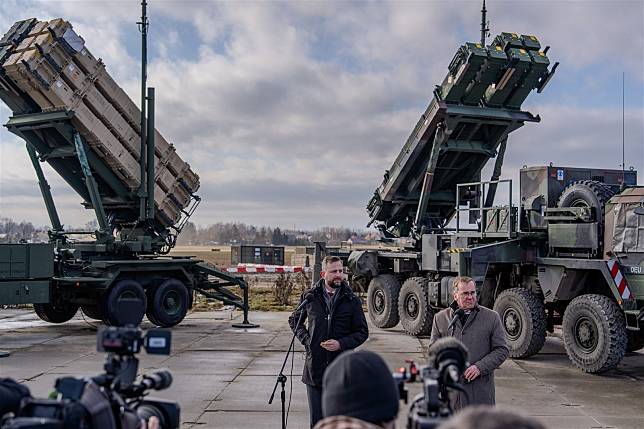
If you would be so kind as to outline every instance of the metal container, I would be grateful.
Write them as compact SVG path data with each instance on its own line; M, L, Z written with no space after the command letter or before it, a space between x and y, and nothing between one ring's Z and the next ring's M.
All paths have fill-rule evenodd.
M239 263L248 263L270 265L284 265L284 246L256 245L239 245L231 247L231 264L235 265Z

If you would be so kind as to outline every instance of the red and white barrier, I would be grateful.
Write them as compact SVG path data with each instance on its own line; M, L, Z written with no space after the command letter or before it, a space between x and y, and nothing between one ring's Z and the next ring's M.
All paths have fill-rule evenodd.
M293 266L262 265L260 264L244 264L240 263L235 267L231 267L227 268L227 272L232 273L246 274L279 273L287 273L310 272L311 267Z

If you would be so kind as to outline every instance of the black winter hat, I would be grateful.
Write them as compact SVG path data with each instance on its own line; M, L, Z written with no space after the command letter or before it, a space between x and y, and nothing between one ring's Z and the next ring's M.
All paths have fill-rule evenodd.
M373 352L364 350L358 351L347 351L343 353L329 365L324 373L322 395L322 411L324 417L341 415L357 418L372 423L379 423L393 420L397 415L399 408L399 399L398 390L388 366L380 356Z

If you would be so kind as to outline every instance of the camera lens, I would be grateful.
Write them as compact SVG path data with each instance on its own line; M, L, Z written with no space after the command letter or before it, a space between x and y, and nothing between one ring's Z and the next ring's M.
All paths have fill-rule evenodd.
M159 418L159 428L162 429L166 428L166 424L164 416L160 409L150 404L143 404L136 409L136 412L139 417L147 422L153 416Z

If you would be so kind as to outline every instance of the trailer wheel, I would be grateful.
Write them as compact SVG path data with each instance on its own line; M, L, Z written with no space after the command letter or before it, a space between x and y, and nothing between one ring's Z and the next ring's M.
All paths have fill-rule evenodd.
M149 305L146 313L150 322L157 326L166 327L171 327L177 325L185 318L189 304L189 294L185 285L180 281L176 279L167 279L154 289L150 289L150 294L148 301Z
M81 306L81 309L84 315L92 319L98 320L102 320L105 318L104 313L100 305L94 304L96 305L85 305Z
M565 311L562 324L564 342L567 354L573 364L586 372L593 373L603 372L616 366L625 355L627 344L627 336L624 316L618 305L606 296L594 294L586 294L573 299Z
M388 274L383 274L373 278L369 283L367 300L368 302L368 313L373 324L379 328L390 328L395 326L399 323L398 304L398 297L400 289L400 282L394 275Z
M126 299L140 299L145 305L146 299L144 289L137 281L127 279L121 280L112 286L106 295L104 306L104 316L103 320L106 325L116 325L119 323L118 318L119 301ZM144 316L144 311L132 318L136 320L136 325L140 324Z
M51 323L63 323L73 318L77 312L79 307L74 304L61 302L59 303L37 304L33 304L35 312L41 320Z
M627 352L633 352L644 348L644 331L640 330L641 331L635 331L627 330Z
M428 280L421 277L413 277L406 280L403 284L401 288L398 300L398 311L400 316L400 320L405 332L412 336L427 335L431 333L433 318L433 310L429 303L427 287Z
M520 287L506 290L500 293L496 299L493 308L499 315L505 332L509 350L509 355L514 358L526 358L538 353L545 343L547 320L544 305L541 299L526 289Z

